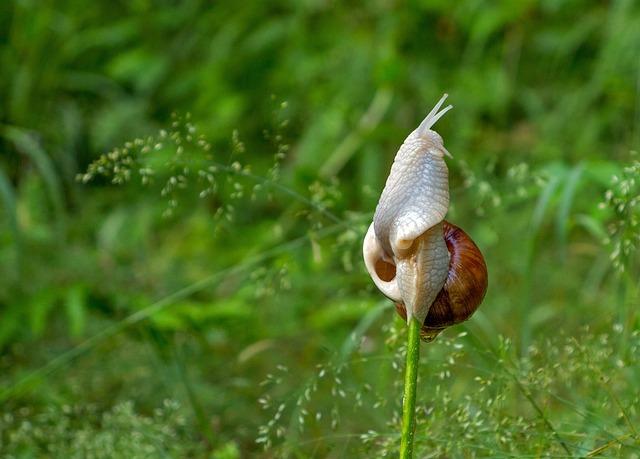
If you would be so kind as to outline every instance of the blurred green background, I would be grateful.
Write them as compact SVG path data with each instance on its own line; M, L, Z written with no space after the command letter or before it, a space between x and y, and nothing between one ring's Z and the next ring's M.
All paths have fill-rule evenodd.
M361 262L361 242L397 148L445 91L455 108L435 126L450 152L451 207L448 219L467 230L485 254L491 280L483 307L474 317L422 348L416 457L640 457L640 354L639 289L640 267L640 160L635 152L640 142L640 9L634 1L469 1L271 2L4 0L0 7L0 456L10 458L55 457L392 457L397 454L405 329L390 303L376 291Z

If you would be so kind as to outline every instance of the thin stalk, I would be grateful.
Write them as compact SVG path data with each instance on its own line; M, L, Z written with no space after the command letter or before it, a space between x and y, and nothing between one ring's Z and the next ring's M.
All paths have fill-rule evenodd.
M403 402L403 414L401 440L400 455L400 459L411 459L413 455L413 448L415 428L415 414L416 396L420 343L420 333L421 325L414 317L409 321L405 374L405 380Z

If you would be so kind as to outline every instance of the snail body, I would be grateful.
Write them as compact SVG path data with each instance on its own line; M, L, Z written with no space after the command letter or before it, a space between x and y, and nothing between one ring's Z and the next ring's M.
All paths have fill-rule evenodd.
M446 93L421 124L406 139L396 155L376 209L373 220L364 239L363 252L366 267L378 289L395 302L399 313L409 321L414 316L423 326L423 335L434 336L445 327L467 319L476 310L483 298L487 287L487 269L480 250L466 233L456 226L444 220L449 204L448 169L443 156L451 156L444 146L442 138L431 128L452 106L440 109L446 98Z

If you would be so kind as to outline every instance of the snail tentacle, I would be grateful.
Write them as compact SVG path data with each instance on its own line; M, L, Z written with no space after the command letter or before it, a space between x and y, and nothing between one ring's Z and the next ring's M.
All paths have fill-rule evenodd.
M421 123L417 129L418 133L425 133L433 127L437 121L453 107L452 105L449 105L440 111L440 108L444 103L449 94L445 93Z

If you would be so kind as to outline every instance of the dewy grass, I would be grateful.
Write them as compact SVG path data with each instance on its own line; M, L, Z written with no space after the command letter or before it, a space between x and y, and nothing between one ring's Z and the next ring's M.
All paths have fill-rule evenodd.
M47 376L68 364L78 357L89 351L99 343L110 337L115 335L130 327L148 319L163 310L173 305L176 301L201 291L226 275L248 269L270 258L289 251L298 246L309 241L309 236L303 236L256 255L242 263L217 272L201 280L176 291L166 296L121 320L54 358L41 367L24 376L13 384L0 390L0 404L11 397L24 391L35 388ZM344 228L344 224L329 226L313 235L318 239L329 236Z
M330 15L317 8L230 8L223 2L140 2L122 14L113 12L112 2L93 2L91 15L83 2L1 2L0 53L3 57L0 124L29 135L0 138L0 194L0 391L10 390L32 370L52 362L34 384L25 384L0 405L0 456L72 457L74 444L86 445L84 456L160 456L151 439L171 444L166 456L223 459L242 457L398 457L407 324L390 318L391 311L370 315L381 303L359 264L361 221L324 238L314 225L334 225L324 208L343 221L347 209L357 215L370 212L390 161L389 150L437 87L449 87L460 108L443 127L456 161L451 162L453 217L477 237L493 273L487 307L471 321L423 347L416 399L414 457L568 457L563 442L574 457L640 457L638 435L640 362L638 304L640 209L637 158L625 159L640 139L637 44L640 40L640 10L634 2L548 2L482 7L473 1L462 2L453 15L446 1L426 9L415 1L399 14L385 2L370 2L362 9L335 2ZM148 161L127 187L106 187L104 177L83 187L72 177L102 151L152 131L169 116L169 107L189 112L208 135L218 172L177 163L174 171L161 170L164 162ZM185 425L151 415L166 397L189 407L179 379L148 358L146 330L183 350L190 380L216 442L206 445L200 424L186 413ZM292 152L269 171L275 151L265 141L261 127L273 128L269 93L289 98L291 129L279 144ZM148 157L206 150L188 130L173 138L168 127L164 139L132 148L151 148ZM86 325L78 337L64 312L67 299L79 288ZM91 423L65 414L65 404L86 409L97 402ZM157 300L214 274L223 275L155 305ZM56 232L60 198L67 216L63 239ZM283 268L287 273L288 289L266 284ZM254 264L245 261L282 244L282 250ZM313 202L312 206L272 185L277 181ZM265 438L258 430L273 420L284 402L284 410ZM235 127L233 153L218 151ZM336 197L326 194L326 183L337 171ZM131 447L112 451L113 441L131 439ZM189 434L176 436L163 430L178 425ZM281 382L260 386L268 373ZM321 188L308 188L324 172ZM433 52L424 53L424 42L434 42ZM147 418L156 427L137 429ZM131 414L119 406L132 399ZM47 405L61 408L46 416Z
M227 174L249 179L266 188L271 188L301 203L334 223L301 237L283 243L255 255L239 264L221 270L174 292L131 314L52 359L46 364L24 376L7 387L0 388L0 403L14 395L33 388L47 376L68 364L106 339L121 332L127 328L150 318L180 300L201 291L226 275L245 270L313 239L318 240L336 233L353 224L355 220L342 220L323 205L277 182L277 169L288 146L281 143L281 136L277 136L275 161L268 173L275 178L265 177L251 173L249 169L235 162L228 166L213 160L210 154L211 145L190 120L189 113L183 117L174 114L170 130L160 130L157 136L136 139L101 156L89 165L87 172L76 177L80 182L87 183L99 176L108 177L114 185L125 185L138 176L142 186L150 186L159 176L164 178L160 196L167 198L167 208L163 216L170 216L177 204L180 194L187 194L189 175L196 175L200 198L205 198L214 194L216 190L216 174ZM232 138L233 153L243 153L245 147L239 139L238 133L234 130ZM162 156L161 166L154 167L154 154ZM161 154L168 149L169 153L168 159Z
M422 375L423 391L418 393L416 385L406 384L405 401L414 405L403 414L418 413L413 419L416 431L429 433L410 439L411 419L401 423L399 407L394 404L402 387L398 374L403 356L396 341L390 355L379 349L372 356L362 350L380 337L372 325L380 315L374 315L372 321L361 321L344 345L345 354L335 366L319 364L315 379L302 387L292 400L281 401L276 394L263 399L265 409L273 409L274 428L258 433L259 444L269 450L304 455L318 449L322 451L346 451L355 457L361 454L397 455L399 442L403 444L403 454L409 454L412 447L415 456L461 454L466 449L494 457L533 454L543 449L553 455L566 455L568 450L577 455L615 454L638 450L637 434L630 428L637 416L637 400L629 397L627 375L634 368L637 334L628 343L631 353L616 360L605 337L588 331L579 345L571 340L546 343L542 337L532 342L524 356L514 357L510 343L488 356L477 350L463 351L469 339L443 339L425 349L429 363L428 373ZM3 388L2 395L4 399L40 386L33 383L70 364L72 360L112 336L151 317L182 299L204 290L215 281L287 252L292 247L301 247L311 239L320 241L356 221L350 219L282 245L185 288L125 318L16 383ZM292 190L280 189L270 178L257 175L242 167L218 165L218 172L249 179L275 191L280 191L328 220L341 220L333 212ZM603 390L594 374L618 375L608 390L610 401L599 399L592 405L583 403ZM290 365L289 382L284 375L275 387L297 387L300 370ZM390 341L405 336L392 325L382 325ZM350 426L350 419L368 419L360 431ZM470 325L474 342L482 338L475 323ZM407 376L416 377L419 368L409 362ZM454 374L458 385L471 389L463 394L457 385L450 385ZM614 411L622 405L623 418L618 419ZM406 358L416 359L418 355L407 352ZM318 446L317 438L322 438L326 445ZM330 377L332 385L323 385ZM576 388L581 395L573 397Z
M621 325L615 324L608 330L599 333L585 327L575 336L560 334L554 338L540 339L528 349L526 356L518 356L516 348L509 339L498 337L495 344L476 345L481 337L473 327L454 336L441 335L438 340L422 349L428 365L416 366L420 375L420 386L415 386L416 433L413 442L414 457L466 457L470 451L480 457L537 457L543 450L551 457L585 456L607 450L607 457L626 457L640 450L640 442L633 424L638 415L639 401L634 389L640 335L634 331L628 339L630 354L614 359L625 331ZM260 443L279 457L339 452L346 457L397 457L403 420L400 415L399 397L390 395L402 391L401 364L406 355L400 343L407 340L405 324L398 320L394 326L386 326L388 353L370 355L357 348L351 358L319 366L313 376L302 382L292 370L274 372L266 383L259 402L272 418L260 436ZM299 388L295 393L280 390L296 382ZM362 337L375 332L375 324L369 330L357 336ZM359 442L352 439L359 430ZM373 382L372 375L381 375Z

